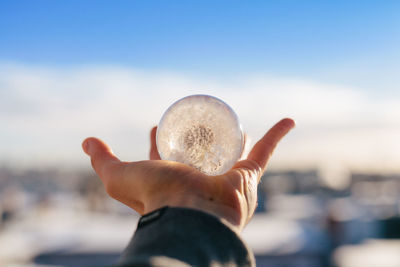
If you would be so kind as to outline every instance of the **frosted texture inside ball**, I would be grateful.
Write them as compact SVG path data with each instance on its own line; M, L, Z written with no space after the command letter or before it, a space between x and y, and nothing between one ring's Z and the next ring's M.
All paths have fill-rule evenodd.
M224 173L230 169L236 163L240 157L243 149L243 136L241 127L237 117L233 110L226 104L222 101L214 97L205 95L194 95L183 98L174 103L164 114L159 124L157 132L157 146L161 159L181 162L191 166L206 174L212 175L216 175Z

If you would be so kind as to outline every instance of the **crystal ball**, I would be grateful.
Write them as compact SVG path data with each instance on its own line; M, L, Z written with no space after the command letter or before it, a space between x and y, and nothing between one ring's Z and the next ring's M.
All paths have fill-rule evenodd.
M244 136L237 116L231 107L216 97L205 95L192 95L183 98L177 101L166 110L162 117L158 126L156 138L157 146L161 159L179 162L189 165L208 175L218 175L226 172L238 161L242 153L244 144Z

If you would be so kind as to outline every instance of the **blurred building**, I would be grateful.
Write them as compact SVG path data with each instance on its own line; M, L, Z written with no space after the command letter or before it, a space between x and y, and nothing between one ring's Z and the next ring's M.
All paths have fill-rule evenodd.
M243 233L243 237L255 253L258 266L276 267L281 266L292 266L323 267L372 266L361 255L367 251L376 255L383 255L387 247L387 258L380 266L399 266L395 253L400 235L400 201L398 192L400 188L400 175L366 174L348 172L346 177L337 178L348 181L344 187L334 188L327 186L318 170L284 170L267 172L263 177L258 188L258 205L256 214ZM130 209L107 196L100 181L93 172L84 171L30 170L18 171L3 167L0 171L0 210L1 214L0 229L0 266L94 266L100 266L114 263L126 245L135 229L138 215ZM377 256L369 262L380 261ZM20 253L22 248L25 254Z

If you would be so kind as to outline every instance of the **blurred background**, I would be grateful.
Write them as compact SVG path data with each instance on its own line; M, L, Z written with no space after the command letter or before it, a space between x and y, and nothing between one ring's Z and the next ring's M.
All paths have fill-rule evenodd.
M255 253L258 266L303 267L400 266L400 15L399 1L235 1L100 1L39 1L2 0L0 8L0 266L104 266L115 262L134 232L139 215L106 195L81 148L84 137L96 136L105 140L123 161L145 160L148 156L150 128L157 124L166 108L176 100L191 94L209 94L225 100L237 113L252 145L278 120L284 117L294 118L298 125L280 144L259 187L259 205L255 216L243 233L243 237Z

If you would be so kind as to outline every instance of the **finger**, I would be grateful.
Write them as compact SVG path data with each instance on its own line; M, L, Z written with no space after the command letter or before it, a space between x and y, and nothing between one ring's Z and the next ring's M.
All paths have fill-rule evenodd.
M121 178L125 164L123 163L114 155L109 146L102 141L94 137L90 137L83 141L82 145L84 152L90 156L93 168L98 175L102 181L106 186L110 184L110 180L115 179Z
M253 165L252 168L259 167L263 172L276 146L283 137L295 126L295 122L289 118L285 118L280 121L276 124L256 143L247 157L247 161L252 161L257 164L250 164L249 162L244 162L244 165ZM255 167L254 165L259 165Z
M248 139L248 135L245 133L243 133L243 139L242 150L240 158L241 159L245 157L245 155Z
M161 159L157 148L156 140L157 126L156 126L152 128L150 135L150 143L151 141L150 153L149 158L150 156L150 160L159 160Z
M113 153L108 145L96 138L91 137L84 140L82 145L83 149L91 158L92 166L102 181L107 193L113 198L127 205L137 211L138 213L143 214L144 206L143 204L134 194L131 186L127 186L126 179L123 179L125 171L129 165L125 162L121 162ZM136 166L136 163L130 163L132 167Z

